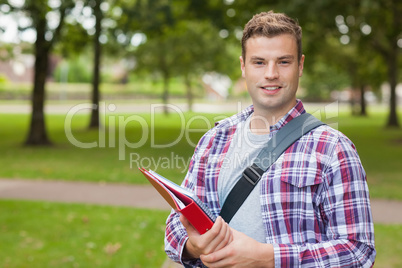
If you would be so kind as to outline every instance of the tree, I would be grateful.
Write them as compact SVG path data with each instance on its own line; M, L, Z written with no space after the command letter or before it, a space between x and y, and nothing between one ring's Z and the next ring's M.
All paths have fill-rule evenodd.
M156 0L139 0L135 1L115 0L111 9L108 19L113 20L115 25L110 31L113 38L110 45L107 49L115 54L125 54L125 57L130 58L137 54L137 47L139 44L132 45L133 37L141 37L145 40L151 36L160 37L164 27L168 27L173 23L171 10L172 6L171 0L164 1ZM168 97L168 84L167 82L170 78L169 70L165 67L167 59L164 54L157 54L161 56L157 58L159 64L148 66L152 69L146 68L141 68L145 71L152 71L153 67L155 72L163 75L165 83L163 97L165 104ZM161 53L164 49L168 49L167 45L162 43L165 41L161 38L156 41L148 43L153 53ZM146 57L141 60L147 60Z
M360 14L364 17L367 27L370 27L371 33L365 39L383 58L387 67L387 76L390 89L390 100L389 113L387 123L387 127L399 127L397 108L396 88L398 77L398 63L400 59L401 47L398 47L398 40L402 33L402 18L400 14L402 14L402 2L397 0L384 0L378 1L370 0L360 1Z
M102 31L102 27L103 13L101 7L103 0L95 0L97 1L92 0L89 4L93 6L92 7L95 19L95 32L93 40L94 52L93 76L92 81L92 101L93 107L90 120L89 128L99 128L100 124L99 123L99 110L100 92L99 88L100 82L100 75L101 59L102 47L100 42L100 38Z
M25 0L24 4L20 7L7 3L10 7L11 12L21 13L31 20L32 24L20 29L22 31L32 28L36 31L36 40L34 44L35 63L34 66L34 79L32 95L32 111L29 132L25 144L28 145L47 145L51 144L47 134L44 115L45 87L49 64L49 55L60 36L61 31L64 25L64 19L74 5L72 0L61 1L57 3L44 0Z
M175 24L175 20L172 9L173 5L171 0L166 1L156 0L148 0L146 1L137 1L133 3L129 3L122 1L121 5L126 14L118 21L119 26L118 29L122 29L128 40L136 34L143 34L146 38L146 42L140 45L134 51L130 51L135 57L140 70L152 73L156 73L162 77L163 83L163 87L162 100L164 104L164 113L168 114L168 109L167 105L169 96L169 83L173 73L170 68L174 62L174 58L171 53L174 48L173 40L170 36L166 35L167 30Z
M89 128L99 128L100 124L99 104L101 95L100 93L101 75L101 61L103 54L107 53L115 55L119 54L121 45L116 42L114 37L109 39L108 37L113 35L113 31L119 30L116 26L116 18L112 16L113 9L120 9L118 1L100 0L83 0L76 7L75 17L71 17L71 22L67 24L63 33L63 39L70 42L63 42L59 48L64 57L76 56L82 53L90 54L93 52L92 78L91 82L92 86L92 92L91 101L93 105L90 118ZM113 2L114 6L111 5ZM121 14L116 15L120 16Z
M379 88L380 85L386 78L382 61L376 53L374 53L373 49L367 48L365 43L361 42L360 36L362 35L360 28L356 29L350 25L348 31L350 38L343 40L344 36L340 36L340 32L327 33L326 38L321 41L321 45L327 49L314 56L314 60L308 59L308 62L313 65L312 74L314 80L307 89L317 87L321 81L328 86L334 85L329 91L342 89L349 86L351 91L350 100L352 115L367 115L365 97L364 97L367 86L373 89ZM345 27L343 16L337 15L339 28ZM357 108L356 95L358 95L360 100L360 106ZM306 67L306 74L309 74L311 68ZM315 69L316 65L321 65L323 68ZM323 89L327 86L323 85L318 88ZM358 51L366 51L362 55ZM339 41L340 37L343 43Z
M183 77L187 92L188 109L192 111L193 95L192 81L206 72L219 72L227 74L234 72L234 69L238 69L238 55L232 55L231 51L228 47L229 43L219 36L219 31L208 21L196 20L179 20L175 26L167 30L166 34L174 45L169 52L174 60L169 67L173 75Z
M171 5L167 8L166 1L150 0L135 4L135 10L141 10L141 14L136 15L144 23L140 25L136 22L137 29L146 35L147 40L134 51L138 70L145 70L149 73L158 74L163 80L163 88L162 99L164 104L168 104L169 88L169 82L172 77L182 77L187 91L187 98L189 110L191 111L194 93L192 86L194 79L205 72L212 71L232 73L234 68L238 69L237 55L228 56L232 50L228 49L228 42L219 36L219 25L223 25L225 10L222 10L222 3L209 2L201 5L196 1L170 1ZM202 9L201 16L196 16Z
M394 127L398 127L399 125L397 116L396 89L398 69L398 62L400 59L401 48L397 46L398 39L402 32L402 16L402 2L397 0L367 0L337 1L333 0L323 1L289 1L282 2L289 5L286 9L291 16L298 17L304 31L308 36L306 45L307 49L313 52L312 54L319 54L327 49L323 43L327 36L339 36L340 30L339 23L335 23L337 16L341 15L346 20L342 25L344 32L341 34L344 41L349 39L353 42L356 49L352 57L356 57L356 63L359 70L356 74L360 76L359 80L363 82L362 75L367 76L372 70L368 70L372 65L374 54L381 55L383 62L387 70L387 78L391 91L387 126ZM377 77L381 77L381 73L374 72ZM357 87L364 88L362 84ZM368 58L367 54L373 56ZM376 58L375 62L379 62Z
M170 80L173 75L173 71L171 67L175 64L175 61L173 53L174 49L174 41L171 36L164 33L160 33L162 34L146 40L148 41L142 45L140 45L134 54L135 56L138 68L140 71L144 71L148 73L159 75L162 77L163 83L163 87L162 100L164 105L164 113L168 115L168 107L167 107L169 95L169 86Z

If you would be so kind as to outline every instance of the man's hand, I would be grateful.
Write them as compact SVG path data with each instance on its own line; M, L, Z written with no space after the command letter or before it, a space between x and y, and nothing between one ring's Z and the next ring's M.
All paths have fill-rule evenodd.
M198 232L189 222L183 215L180 215L180 220L185 228L189 237L185 245L185 248L183 254L183 258L190 259L195 258L199 258L203 254L207 254L218 251L223 248L233 240L232 230L226 222L219 216L211 229L202 235L201 236Z
M207 266L211 268L230 267L274 267L274 252L272 244L263 244L249 237L244 234L233 229L231 229L233 234L233 241L225 247L209 254L202 254L200 257L202 262Z

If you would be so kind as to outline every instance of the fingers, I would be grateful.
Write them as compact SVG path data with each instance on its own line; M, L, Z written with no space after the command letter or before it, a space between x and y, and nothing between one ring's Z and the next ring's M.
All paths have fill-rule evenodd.
M275 263L274 256L274 250L272 244L261 243L236 230L232 229L233 241L226 246L209 254L204 254L200 255L201 261L208 267L274 267Z
M233 235L231 229L228 224L224 224L222 232L223 238L217 246L216 246L214 251L217 251L221 249L231 242L232 240L233 242Z
M228 226L221 217L218 217L213 226L208 232L204 234L206 239L206 243L205 250L203 253L209 253L215 251L218 246L223 242L224 242L227 232L229 228Z
M201 236L198 232L183 215L180 215L180 220L187 231L189 238L187 242L187 246L190 253L194 255L207 254L214 252L226 246L232 239L232 233L231 229L227 223L220 217L218 217L211 229L202 235Z
M204 254L200 255L200 258L204 264L208 267L230 267L230 264L229 266L224 264L223 259L226 259L229 255L231 251L230 248L232 246L226 247L226 246L232 243L235 238L235 232L238 232L228 226L228 229L224 240L222 240L222 243L216 247L215 251L212 252L208 254Z
M204 254L200 255L200 258L203 263L208 267L232 267L224 264L228 261L229 254L227 248L223 248L223 249L216 251L210 254Z
M185 228L189 236L198 236L199 234L197 230L193 227L186 217L181 214L180 215L180 220L183 225Z

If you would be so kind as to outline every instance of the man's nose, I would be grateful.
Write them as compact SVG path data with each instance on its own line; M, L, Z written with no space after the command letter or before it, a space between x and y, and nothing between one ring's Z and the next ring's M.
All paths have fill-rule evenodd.
M279 76L278 68L276 64L272 62L273 63L268 63L266 67L264 75L267 80L274 80L278 78Z

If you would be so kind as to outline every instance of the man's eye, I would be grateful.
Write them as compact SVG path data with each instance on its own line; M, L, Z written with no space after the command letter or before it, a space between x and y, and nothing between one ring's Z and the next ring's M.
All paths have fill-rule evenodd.
M280 64L289 64L291 62L287 61L280 61Z
M254 63L257 65L263 65L263 62L262 61L258 61Z

